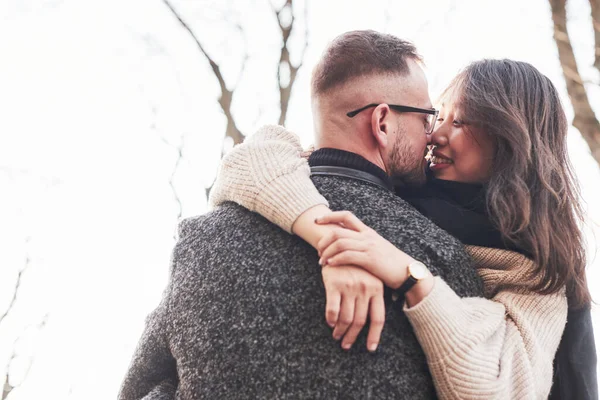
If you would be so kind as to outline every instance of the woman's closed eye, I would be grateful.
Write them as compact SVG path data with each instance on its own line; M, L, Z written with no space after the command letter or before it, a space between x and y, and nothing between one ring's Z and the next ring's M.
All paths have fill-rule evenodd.
M465 123L463 120L459 119L454 119L452 122L454 126L461 126L465 124ZM441 123L446 119L442 117L438 117L436 121L439 123Z

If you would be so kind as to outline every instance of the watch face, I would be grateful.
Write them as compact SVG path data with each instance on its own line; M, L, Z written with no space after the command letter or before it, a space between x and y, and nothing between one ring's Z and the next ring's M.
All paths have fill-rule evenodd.
M409 268L409 272L411 276L417 280L419 280L424 279L427 275L428 271L427 267L421 262L417 261L412 263L411 263L408 268Z

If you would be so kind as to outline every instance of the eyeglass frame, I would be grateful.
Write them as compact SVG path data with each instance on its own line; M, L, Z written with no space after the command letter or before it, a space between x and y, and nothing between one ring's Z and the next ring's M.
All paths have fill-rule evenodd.
M430 109L425 109L407 106L400 105L386 104L393 110L400 112L407 112L420 113L425 114L434 115L433 122L429 131L426 131L426 134L430 135L433 131L440 111L434 108ZM369 108L378 106L381 104L385 104L387 103L372 103L368 105L347 113L346 115L351 118L355 116L359 113Z

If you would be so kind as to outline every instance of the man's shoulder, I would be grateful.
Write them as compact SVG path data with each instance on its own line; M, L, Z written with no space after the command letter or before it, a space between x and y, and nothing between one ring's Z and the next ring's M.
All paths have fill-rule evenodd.
M403 225L409 222L424 226L424 225L435 226L432 222L420 213L410 204L392 192L370 183L354 179L331 177L320 177L313 178L318 189L328 200L332 209L350 210L359 215L368 216L375 219L378 225L398 227L399 223Z

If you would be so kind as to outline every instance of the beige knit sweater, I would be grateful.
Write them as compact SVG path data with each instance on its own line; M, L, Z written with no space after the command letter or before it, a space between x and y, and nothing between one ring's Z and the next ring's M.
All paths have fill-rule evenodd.
M439 397L443 399L544 399L548 397L552 381L552 363L566 322L567 302L564 294L541 295L526 289L536 280L532 273L535 263L518 253L495 249L467 246L485 286L486 298L461 298L438 276L434 288L428 296L415 306L404 310L426 355ZM266 126L244 143L234 148L224 159L211 198L213 206L225 201L234 201L251 210L259 213L289 232L293 223L301 213L313 206L328 203L317 191L309 177L310 171L305 159L301 157L302 149L297 136L280 126Z

